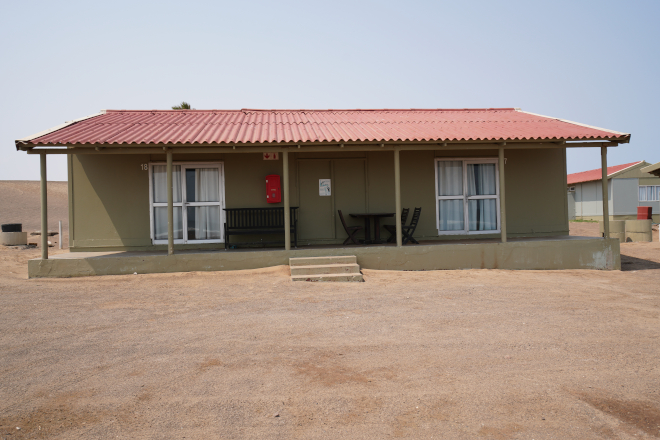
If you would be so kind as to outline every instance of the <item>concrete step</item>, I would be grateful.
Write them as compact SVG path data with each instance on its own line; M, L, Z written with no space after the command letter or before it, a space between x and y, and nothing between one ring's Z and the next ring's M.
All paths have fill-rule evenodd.
M329 274L307 275L301 275L291 276L292 281L299 281L322 282L362 282L363 280L362 274L358 273L359 274Z
M356 256L330 256L328 257L317 257L295 258L290 258L290 267L297 266L322 265L337 264L357 264Z
M335 274L360 274L360 269L358 264L326 264L324 265L317 265L295 266L290 267L292 276L303 275L312 275Z

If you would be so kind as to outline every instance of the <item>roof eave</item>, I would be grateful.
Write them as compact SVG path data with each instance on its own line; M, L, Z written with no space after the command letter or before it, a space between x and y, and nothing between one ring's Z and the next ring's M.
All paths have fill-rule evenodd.
M56 146L52 144L31 143L32 140L46 135L62 129L72 125L78 122L89 119L99 116L103 115L107 112L105 110L101 110L101 111L97 113L72 120L56 126L31 135L15 140L15 144L17 151L21 150L20 146L29 144L32 146Z
M589 138L560 138L500 139L432 139L426 140L404 139L376 139L360 141L339 139L318 141L284 142L214 142L210 143L204 142L132 142L128 143L124 142L86 142L50 143L33 142L31 140L61 129L74 123L100 115L96 114L60 125L49 130L16 141L17 150L21 149L18 145L33 147L51 147L56 148L61 147L93 144L113 148L135 147L152 145L198 147L239 146L269 146L302 145L311 146L315 145L338 144L356 145L367 144L400 144L404 143L427 144L435 143L460 146L467 143L472 144L481 143L485 146L495 144L499 147L514 146L520 143L526 144L533 143L571 146L571 142L588 143L592 142L598 147L603 142L614 144L608 146L615 146L619 143L627 143L629 139L607 137Z
M640 171L644 172L660 177L660 162L657 162L657 163L647 166L641 169Z

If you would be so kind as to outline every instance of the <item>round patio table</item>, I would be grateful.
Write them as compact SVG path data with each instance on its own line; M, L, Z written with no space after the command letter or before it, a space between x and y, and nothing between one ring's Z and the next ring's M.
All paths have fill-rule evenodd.
M364 244L379 244L385 242L380 239L380 218L394 217L395 213L350 213L349 216L356 218L364 218L365 224L364 231L365 229L365 235ZM373 218L374 228L374 240L371 240L370 226L371 220Z

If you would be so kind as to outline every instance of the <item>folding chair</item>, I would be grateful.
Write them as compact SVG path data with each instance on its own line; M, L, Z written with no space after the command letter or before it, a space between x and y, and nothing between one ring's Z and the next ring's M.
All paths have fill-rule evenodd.
M390 233L390 237L387 240L388 244L396 240L396 226L394 225L383 225L384 228ZM403 208L402 210L401 217L401 221L402 227L405 226L409 212L409 208Z
M413 235L417 226L420 216L422 207L418 208L415 208L413 214L410 225L402 227L403 240L401 244L405 244L409 241L415 244L419 244L419 242L413 238Z
M363 229L363 227L357 226L347 226L341 210L337 210L344 229L348 235L348 237L343 243L344 246L350 241L357 245L360 244L355 237L356 233Z

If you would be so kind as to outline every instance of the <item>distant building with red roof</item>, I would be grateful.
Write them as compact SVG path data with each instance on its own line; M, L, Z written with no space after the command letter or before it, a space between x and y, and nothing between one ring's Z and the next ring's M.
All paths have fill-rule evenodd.
M660 178L641 170L650 165L644 161L637 161L628 163L607 167L608 195L610 218L616 220L636 219L638 206L651 206L655 223L660 219ZM590 170L567 175L569 218L596 220L602 220L602 168Z

